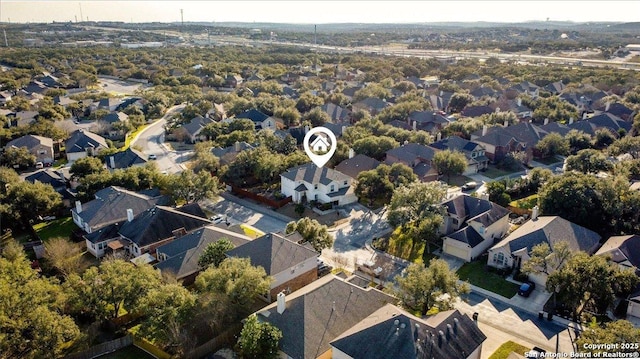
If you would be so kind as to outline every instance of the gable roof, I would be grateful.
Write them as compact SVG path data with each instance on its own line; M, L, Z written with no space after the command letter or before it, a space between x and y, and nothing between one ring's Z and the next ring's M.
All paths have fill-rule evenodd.
M124 122L128 120L128 115L122 112L112 112L102 117L102 119L100 120L110 123L120 122Z
M415 143L408 143L398 147L390 150L386 152L387 158L386 163L390 164L394 163L389 160L389 156L392 156L403 162L411 164L418 159L429 161L433 158L437 150L433 148L423 145Z
M211 223L208 219L182 212L174 208L156 205L135 216L131 222L124 222L119 232L124 237L128 239L139 247L144 247L165 239L170 238L175 236L174 231L181 229L188 231L203 227Z
M382 359L392 357L405 359L422 358L457 359L466 358L482 345L486 337L472 319L456 310L444 311L424 319L415 316L391 304L387 304L342 334L331 342L331 346L355 359Z
M127 168L136 165L144 164L148 162L145 155L137 150L130 147L125 150L115 153L106 157L106 164L108 168L117 169ZM112 157L114 166L112 168L112 161Z
M195 230L175 240L161 246L157 248L157 253L166 255L168 259L156 264L154 268L174 273L178 279L183 278L200 270L198 263L200 256L209 244L214 243L224 238L228 239L236 247L242 245L248 242L250 238L245 236L213 225L211 225Z
M134 215L144 211L163 201L162 197L152 197L114 186L111 186L99 191L95 195L95 199L82 205L82 212L77 215L93 229L100 228L113 223L125 221L127 217L126 209L133 209ZM77 211L74 207L72 211Z
M254 149L254 146L244 141L242 142L236 142L234 145L223 148L219 147L215 147L210 150L212 154L219 158L221 165L228 164L234 161L240 152Z
M497 214L501 214L505 215L510 212L505 208L487 200L470 196L466 194L462 194L442 203L447 213L455 215L460 218L469 219L474 218L485 213L495 210Z
M490 106L482 105L480 106L466 106L461 112L462 115L466 117L478 117L483 115L486 114L494 113L495 112Z
M208 124L214 122L212 119L199 116L192 118L188 123L184 123L181 127L191 136L195 136Z
M59 173L57 171L50 168L46 168L35 172L26 177L25 176L25 180L33 183L37 181L46 184L50 184L54 189L66 187L66 179Z
M327 185L334 181L339 182L352 179L352 178L338 171L326 167L318 168L313 162L292 168L281 174L281 176L292 181L303 181L312 184L321 183L319 184Z
M70 137L65 143L65 148L67 153L72 153L85 152L87 147L100 148L109 148L104 138L98 135L91 132L80 129L73 132Z
M6 144L5 148L16 147L26 147L27 149L31 149L39 145L53 148L53 140L50 138L41 136L33 135L25 135L10 141Z
M458 151L464 153L469 159L471 152L479 148L484 149L481 145L475 142L467 140L458 136L451 136L433 143L429 144L429 146L440 150L447 150Z
M614 236L610 237L595 254L597 255L610 256L613 262L620 264L628 261L633 266L640 269L640 235L634 234L636 235Z
M311 258L317 257L320 254L314 250L290 240L280 235L273 233L269 233L265 235L244 244L227 252L228 257L232 257L249 258L253 266L260 266L264 268L267 275L275 275L291 268Z
M351 111L345 108L332 103L326 103L320 107L324 112L328 114L332 121L337 122L341 122L345 121L349 119L351 115Z
M594 253L597 248L601 236L593 231L557 216L541 216L536 219L529 220L498 243L491 248L492 249L503 247L506 245L510 253L512 253L526 248L527 253L531 252L532 247L541 243L546 243L552 248L557 243L561 241L566 241L572 251L583 251L590 254Z
M379 111L391 105L387 102L383 100L376 97L368 97L356 103L356 104L353 105L356 105Z
M241 113L235 116L237 118L245 118L250 120L255 123L260 123L264 121L269 118L269 116L258 110L254 108L249 110L248 110Z
M357 178L358 174L361 172L371 170L377 168L381 163L375 159L362 154L358 154L353 157L346 159L339 163L334 169L344 174L353 178Z
M273 303L258 312L259 319L270 323L282 331L283 336L279 343L280 349L290 357L296 359L309 359L316 358L330 349L330 342L339 335L358 323L386 304L396 301L391 296L373 288L362 288L337 277L333 275L328 275L286 296L285 310L281 315L277 311L277 303Z

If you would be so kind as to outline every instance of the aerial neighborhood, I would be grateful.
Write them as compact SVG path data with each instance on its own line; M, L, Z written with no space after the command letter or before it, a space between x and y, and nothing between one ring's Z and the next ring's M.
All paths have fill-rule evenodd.
M137 358L370 358L515 359L544 354L597 356L602 352L592 343L640 343L640 71L640 46L624 42L640 38L639 26L619 27L605 48L598 32L579 25L575 30L525 26L466 29L400 27L396 30L343 30L332 35L307 29L267 30L248 23L238 27L186 24L129 24L76 21L68 23L7 25L0 81L0 358L93 358L124 353ZM320 126L333 135L308 133ZM638 349L620 347L620 357ZM320 166L315 157L330 154ZM422 52L432 48L453 53Z

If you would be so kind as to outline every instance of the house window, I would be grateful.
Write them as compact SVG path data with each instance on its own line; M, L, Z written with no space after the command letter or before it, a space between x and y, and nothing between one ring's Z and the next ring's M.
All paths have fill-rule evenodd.
M494 262L500 266L506 266L507 262L505 255L501 252L494 254L494 259L493 257Z
M318 184L314 184L314 189L317 190L318 188Z
M454 218L452 218L452 222L455 226L456 225L459 223L458 219Z
M345 186L348 185L348 180L345 180L344 183Z
M335 188L336 187L332 184L330 187L330 192L334 192Z
M318 198L318 195L316 194L315 193L314 198L317 202Z
M46 151L44 150L38 150L38 154L41 155L47 154L46 153Z

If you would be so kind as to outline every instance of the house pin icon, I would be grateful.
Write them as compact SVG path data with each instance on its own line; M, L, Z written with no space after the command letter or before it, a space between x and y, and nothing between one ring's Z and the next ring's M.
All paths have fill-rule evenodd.
M314 164L321 168L326 164L336 151L337 145L337 141L335 136L332 131L324 127L315 127L307 132L303 141L303 146L306 153ZM310 144L311 138L315 133L316 137Z

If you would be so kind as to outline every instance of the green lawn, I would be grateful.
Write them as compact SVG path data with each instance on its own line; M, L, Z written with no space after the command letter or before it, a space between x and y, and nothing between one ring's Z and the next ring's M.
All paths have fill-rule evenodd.
M129 346L121 349L115 352L98 357L101 359L136 359L140 358L143 359L150 358L148 359L155 358L143 350L133 345Z
M454 186L461 186L468 182L470 182L474 181L473 179L462 175L454 175L453 177L452 175L448 184ZM439 179L446 182L447 178L446 176L443 176Z
M474 261L476 262L466 263L456 272L461 280L466 280L471 284L493 292L507 298L510 298L517 294L518 285L507 281L498 274L489 272L485 269L486 261Z
M46 241L51 238L60 237L69 238L73 230L77 228L71 217L66 217L47 222L42 222L34 225L33 227L36 233L37 233L41 240Z
M535 161L539 163L541 163L545 165L550 165L552 164L562 162L555 156L549 156L551 157L543 158L536 158Z
M513 172L507 171L493 167L489 167L483 172L481 172L481 174L487 177L495 179L496 178L507 175L512 173Z
M531 349L511 341L508 341L501 345L488 359L505 359L511 354L509 353L515 352L522 355Z

